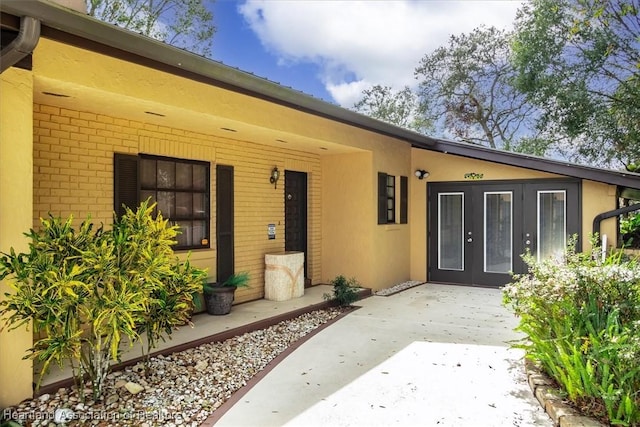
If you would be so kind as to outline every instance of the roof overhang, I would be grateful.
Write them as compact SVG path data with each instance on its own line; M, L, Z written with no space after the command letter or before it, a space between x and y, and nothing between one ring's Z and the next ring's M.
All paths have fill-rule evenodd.
M43 36L56 40L77 45L151 67L266 100L301 111L344 123L425 147L432 145L435 140L424 135L383 122L313 97L304 93L243 71L149 38L101 21L81 13L44 0L3 0L0 4L0 11L19 17L28 16L41 20Z
M631 188L640 189L640 174L603 169L560 161L536 156L493 149L484 146L434 139L435 143L429 150L482 160L561 175L621 186Z
M402 141L411 143L414 147L535 170L611 184L629 188L640 189L640 174L608 170L563 162L549 159L492 149L481 146L433 138L383 122L327 102L252 74L188 52L112 25L44 0L3 0L0 4L0 11L18 17L29 16L42 21L42 36L85 48L184 77L275 103L292 109L364 129ZM3 16L3 25L9 21Z

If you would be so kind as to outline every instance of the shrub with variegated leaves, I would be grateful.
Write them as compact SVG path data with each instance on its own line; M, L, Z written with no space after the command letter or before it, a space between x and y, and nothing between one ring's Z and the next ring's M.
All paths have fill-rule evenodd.
M594 414L616 425L637 425L640 421L640 304L640 266L620 253L612 254L605 259L574 251L574 240L563 257L538 261L528 254L523 257L529 267L529 273L515 276L513 282L504 287L503 293L504 301L520 318L519 330L528 335L518 346L525 349L529 358L539 363L544 370L562 386L569 399L583 408L589 408ZM598 254L600 249L595 247L592 253Z

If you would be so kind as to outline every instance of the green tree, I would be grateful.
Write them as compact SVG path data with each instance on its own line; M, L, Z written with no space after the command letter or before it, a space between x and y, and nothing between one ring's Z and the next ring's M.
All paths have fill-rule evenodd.
M413 130L422 133L426 133L432 129L431 123L427 120L420 107L416 94L406 85L401 91L395 91L389 86L375 85L362 91L363 96L358 102L354 104L354 109L359 112L382 121Z
M612 164L620 162L630 169L634 169L640 158L640 85L638 80L640 72L640 24L638 0L532 0L520 9L516 18L513 61L518 72L517 87L526 93L531 100L545 111L540 125L557 134L565 134L571 142L576 155L593 163Z
M212 4L213 0L86 0L88 14L106 22L112 23L124 28L204 56L209 56L211 52L212 39L216 29L213 23L213 14L205 6L205 1Z
M440 134L453 136L467 142L506 150L530 152L542 155L546 150L548 142L535 127L539 112L513 84L515 70L510 61L510 34L492 27L480 27L467 34L451 36L448 44L423 57L414 73L420 84L419 94L422 108L428 119L436 123Z

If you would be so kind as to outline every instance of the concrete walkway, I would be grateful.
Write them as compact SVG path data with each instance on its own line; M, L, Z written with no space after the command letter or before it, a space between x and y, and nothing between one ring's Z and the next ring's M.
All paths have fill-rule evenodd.
M429 284L419 286L388 297L374 296L358 302L359 309L312 337L272 370L217 422L215 426L448 426L550 426L554 425L532 394L526 381L521 351L508 349L508 342L519 337L512 331L518 321L501 305L500 290Z

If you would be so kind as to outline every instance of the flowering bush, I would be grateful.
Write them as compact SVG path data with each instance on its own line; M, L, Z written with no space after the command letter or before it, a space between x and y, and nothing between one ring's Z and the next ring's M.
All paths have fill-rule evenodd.
M566 254L561 258L537 262L530 254L522 256L529 267L529 274L514 276L514 281L504 288L504 303L512 308L520 318L519 330L528 336L518 346L526 350L528 358L538 362L545 371L562 386L570 401L615 425L638 425L640 420L640 266L635 261L624 258L621 254L614 254L603 260L573 251L574 244L570 244Z

